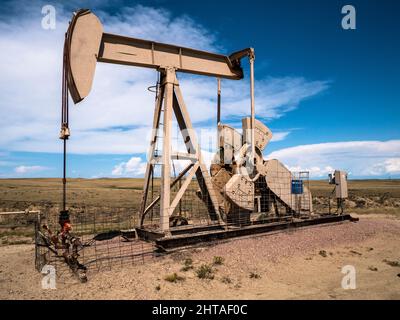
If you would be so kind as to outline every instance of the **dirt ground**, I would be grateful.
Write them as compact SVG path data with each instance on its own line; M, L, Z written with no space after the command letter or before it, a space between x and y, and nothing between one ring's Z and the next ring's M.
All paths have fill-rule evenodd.
M31 244L0 246L0 299L7 299L400 299L400 220L394 215L361 215L359 223L349 222L327 226L321 226L249 238L236 239L206 247L189 249L153 259L146 263L120 268L114 267L109 271L88 273L89 281L83 285L67 273L57 277L57 289L41 289L42 275L35 270L33 262L34 248ZM343 276L342 268L347 265L354 266L356 273L356 289L343 289L341 285ZM197 272L203 263L211 267L210 279L199 279ZM183 271L184 261L189 258L194 262L187 262L187 271ZM214 259L218 260L219 264L213 264Z
M181 251L152 259L144 264L128 265L122 268L114 266L108 271L88 272L89 282L82 284L68 272L58 272L56 290L42 289L43 275L36 271L34 265L34 246L32 242L32 227L29 221L10 220L4 216L0 222L0 299L400 299L400 180L351 180L349 184L349 198L346 202L346 211L361 218L359 222L316 227L249 238L236 239L204 247ZM94 212L113 212L128 214L134 218L138 209L143 179L69 179L68 204L73 216ZM61 179L0 179L0 211L35 209L58 215L61 190ZM332 186L325 181L310 181L314 207L319 212L325 208ZM343 290L341 283L344 276L341 269L347 265L354 266L356 273L356 289ZM210 279L199 279L198 274L201 266L206 273ZM212 264L215 258L221 264ZM191 259L192 263L185 263L186 259Z

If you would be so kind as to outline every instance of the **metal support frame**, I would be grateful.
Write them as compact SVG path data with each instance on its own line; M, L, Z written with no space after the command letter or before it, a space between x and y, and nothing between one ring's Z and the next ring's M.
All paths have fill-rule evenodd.
M251 111L251 158L250 156L251 165L254 165L255 151L255 135L254 131L255 125L255 106L254 85L254 63L255 57L254 52L252 49L249 53L250 71L250 89Z
M217 128L220 124L221 120L221 80L219 77L217 80L218 87L217 92Z
M179 85L175 68L172 67L158 70L161 74L160 92L156 101L153 123L153 129L148 156L148 161L145 174L145 181L143 191L143 195L140 208L141 222L141 227L143 226L145 214L158 202L160 202L160 220L159 227L161 232L168 236L170 234L169 229L169 220L195 174L196 175L202 194L209 198L209 203L208 208L211 219L217 221L222 225L224 224L219 212L218 203L215 192L212 185L210 176L201 156L201 152ZM160 127L161 114L163 111L163 131L161 173L161 185L160 196L156 197L147 207L147 198L149 189L150 179L154 171L154 164L160 162L154 154L157 141L157 132ZM174 112L176 118L187 150L187 154L180 154L172 152L171 147L171 134L172 116ZM181 172L177 178L171 184L171 166L170 162L173 157L190 160L191 164ZM187 176L181 185L174 199L171 199L171 189L177 182L182 180L186 173Z
M154 165L162 161L161 178L160 207L160 229L167 234L169 230L169 219L190 182L189 178L195 174L200 186L202 198L206 203L211 220L224 224L219 212L217 194L214 190L210 176L206 167L201 158L201 154L179 86L176 76L176 72L181 72L209 76L226 79L238 80L243 78L243 71L241 65L241 59L248 56L250 60L251 76L250 87L251 91L252 131L254 127L254 49L248 48L233 53L229 56L157 42L104 33L102 24L96 16L89 10L83 9L76 12L71 21L67 34L67 55L72 58L66 64L68 89L75 104L79 103L88 95L91 89L97 62L101 62L131 66L151 68L160 72L160 89L156 101L153 123L153 131L151 139L142 200L140 210L142 226L145 215L149 186L154 176ZM193 163L193 167L189 169L189 176L180 187L175 199L171 199L171 156L183 159L185 155L171 153L171 124L173 111L174 112L187 149L187 159ZM162 157L154 156L162 111L163 113L163 128ZM251 162L254 163L254 132L252 132L251 144L252 150ZM220 85L219 87L219 117L220 121Z
M271 232L278 232L290 229L307 227L332 223L340 223L348 221L353 222L358 221L358 218L353 218L348 214L341 215L329 215L305 220L299 219L294 219L290 217L276 217L266 223L262 223L240 227L242 228L219 229L212 225L205 233L203 229L197 230L191 230L183 229L183 233L176 232L170 237L162 237L162 235L154 234L147 234L139 229L140 237L144 238L152 236L151 240L155 241L157 247L162 250L168 251L174 249L195 245L201 243L225 240L237 237L250 236L265 234Z
M159 128L161 115L161 110L163 102L164 96L164 87L162 84L160 87L160 91L158 94L155 105L154 116L153 120L152 133L150 141L150 146L147 158L148 159L144 178L144 186L141 203L140 212L143 213L145 212L145 207L147 199L150 179L154 171L154 161L155 163L154 155L156 144L157 132ZM164 73L160 72L160 83L164 83L165 75Z

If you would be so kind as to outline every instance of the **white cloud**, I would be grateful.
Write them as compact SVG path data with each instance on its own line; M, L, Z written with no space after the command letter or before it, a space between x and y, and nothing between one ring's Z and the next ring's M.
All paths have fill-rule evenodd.
M215 35L210 32L202 26L198 24L192 19L186 15L174 17L169 12L164 9L160 8L149 7L141 5L137 5L133 7L124 7L118 12L111 15L103 11L98 13L100 18L104 24L106 32L124 35L129 35L144 39L151 39L155 41L168 43L185 46L193 47L208 51L214 50L217 48Z
M310 175L311 178L317 178L321 177L326 176L330 173L334 172L335 169L334 168L330 166L326 166L322 168L317 166L308 167L294 166L293 167L289 166L288 165L288 169L293 172L308 171Z
M303 100L316 95L326 90L329 86L329 81L308 81L302 77L270 77L272 76L256 81L255 90L255 106L257 116L272 119L281 117L287 112L291 111L298 107L299 103ZM228 98L223 98L225 102L223 105L224 109L222 114L235 115L249 115L250 111L249 85L247 81L242 81L238 82L230 82L227 89Z
M42 166L28 166L20 165L22 166L17 166L14 170L15 172L19 174L23 174L35 172L47 170L49 168Z
M392 159L388 159L384 162L385 164L385 171L388 173L400 173L400 158L390 158Z
M272 137L271 142L275 142L284 140L290 133L290 131L283 131L281 132L273 132L273 136Z
M15 16L11 15L3 16L0 25L0 71L2 75L0 79L0 108L2 116L0 120L0 148L9 151L61 152L61 142L57 139L59 132L62 46L65 31L72 12L66 12L61 5L57 7L57 30L45 30L41 28L40 18L41 5L27 3ZM69 153L118 153L122 154L143 153L147 151L149 128L152 122L154 95L145 89L156 82L156 74L154 70L99 63L96 68L96 73L91 94L77 106L71 106L70 115L71 138L68 145ZM130 8L125 7L111 15L100 10L96 12L100 17L107 32L119 33L124 35L184 45L190 47L219 52L226 51L217 44L216 36L186 16L173 17L168 11L141 6ZM270 77L256 82L256 111L259 116L273 118L277 118L296 107L303 100L326 90L330 83L323 81L308 81L300 77ZM216 116L216 79L198 76L180 75L182 89L193 123L214 120ZM222 82L223 118L228 119L249 114L249 90L247 81L226 81Z
M119 176L120 176L124 173L124 169L125 163L122 163L118 164L114 167L112 171L112 175ZM95 175L94 177L96 177Z
M146 166L146 162L142 161L143 160L139 157L132 157L126 162L122 162L116 165L112 171L112 175L117 176L143 176L145 172Z
M369 168L365 169L365 173L371 175L392 175L400 174L400 157L396 158L390 158L380 162L378 162Z
M354 177L377 176L382 176L394 174L400 174L400 140L390 140L388 141L360 141L338 142L304 145L278 150L271 153L266 156L267 159L277 159L284 163L290 170L297 171L310 171L310 175L315 178L322 177L333 171L333 169L340 169L345 170L350 173Z
M121 176L138 177L143 177L146 169L146 160L144 161L139 157L132 157L126 162L121 162L115 165L111 173L112 176L116 176L123 177ZM171 164L171 176L177 176L184 169L190 164L190 160L173 160ZM202 159L208 169L215 154L214 152L210 152L203 150L201 152ZM155 176L160 176L161 172L161 166L155 166ZM182 149L178 150L184 152Z
M292 172L305 171L310 171L310 178L318 178L325 177L336 169L344 170L348 172L351 177L362 177L373 176L380 177L389 175L394 176L400 175L400 140L390 140L388 141L360 141L338 142L304 145L282 149L272 152L264 157L267 159L277 159L287 166ZM120 176L144 176L146 161L142 161L140 157L133 157L127 162L121 162L114 167L111 175ZM203 147L201 152L203 160L208 168L215 153ZM178 161L174 160L175 172L177 174L187 166L190 161ZM177 146L178 151L184 152L181 146ZM171 174L174 173L171 167Z

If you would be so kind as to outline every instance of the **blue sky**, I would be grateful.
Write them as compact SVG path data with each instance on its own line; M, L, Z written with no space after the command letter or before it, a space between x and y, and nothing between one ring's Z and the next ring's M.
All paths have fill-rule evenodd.
M63 34L73 10L80 7L90 8L100 17L106 32L178 44L227 54L251 46L256 49L256 115L274 132L274 139L264 152L264 156L280 159L292 170L309 170L313 178L324 178L333 167L347 170L353 178L400 178L400 104L399 91L400 23L398 17L399 1L288 1L256 1L252 3L221 1L169 1L153 1L73 1L66 5L57 1L19 1L5 2L0 17L0 94L0 177L57 177L61 175L61 141L57 139L59 127L61 61ZM157 79L154 71L98 63L93 90L87 100L71 108L71 139L68 172L71 177L101 177L142 176L154 98L146 89ZM180 76L184 96L199 135L205 131L213 135L215 120L215 101L216 81L211 78L196 76ZM222 81L223 122L239 127L238 120L249 113L247 78L241 81ZM41 10L44 3L56 6L56 30L41 29ZM341 29L341 9L347 3L356 8L356 30ZM212 153L207 144L205 156L211 157Z

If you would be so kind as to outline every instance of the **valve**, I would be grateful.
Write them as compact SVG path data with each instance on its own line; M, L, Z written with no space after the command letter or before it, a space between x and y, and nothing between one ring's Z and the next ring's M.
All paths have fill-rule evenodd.
M68 139L70 135L70 131L68 127L64 124L63 124L60 131L60 136L59 138L63 140L64 140Z

